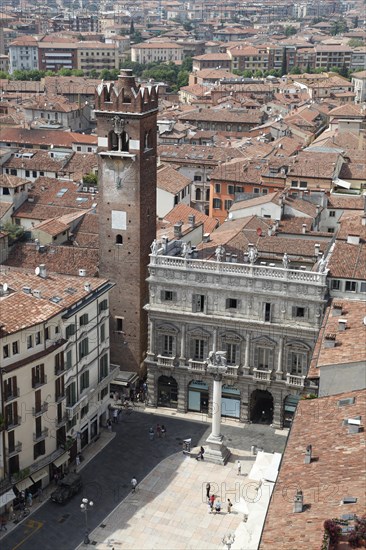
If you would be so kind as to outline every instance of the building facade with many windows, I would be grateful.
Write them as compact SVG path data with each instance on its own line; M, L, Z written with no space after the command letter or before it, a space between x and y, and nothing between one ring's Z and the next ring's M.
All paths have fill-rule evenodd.
M2 426L3 432L0 444L0 463L1 489L15 485L19 491L34 486L46 486L53 477L57 468L61 468L97 436L101 425L105 425L109 401L109 383L114 373L109 361L109 291L112 285L105 279L93 279L90 284L84 277L47 274L45 266L41 265L34 274L8 268L0 276L1 344L1 389L0 394Z
M212 414L212 378L206 372L207 358L211 350L224 350L226 354L228 369L223 381L222 414L246 422L266 422L278 427L290 424L295 405L303 392L308 391L306 377L309 363L322 319L326 293L326 274L298 266L284 267L281 262L264 265L243 261L235 255L229 262L224 252L218 252L216 259L197 259L172 255L174 248L164 241L158 255L151 255L149 279L150 299L147 307L149 316L149 345L147 353L149 406L164 406L176 408L181 412L193 411Z

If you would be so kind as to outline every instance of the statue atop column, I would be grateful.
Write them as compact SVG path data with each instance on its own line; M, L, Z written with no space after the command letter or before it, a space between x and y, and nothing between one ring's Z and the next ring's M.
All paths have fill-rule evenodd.
M248 244L248 259L250 263L251 264L253 265L258 257L258 251L254 244Z
M226 351L210 351L207 361L207 372L213 375L215 380L215 376L222 378L222 375L226 373L228 369L226 355Z
M288 256L286 252L285 252L283 256L282 263L283 263L283 267L286 269L288 269L290 261Z
M158 241L155 238L151 245L151 254L155 256L158 255L159 245Z
M221 262L224 254L225 254L225 250L223 246L222 245L218 245L215 251L216 260L217 262Z

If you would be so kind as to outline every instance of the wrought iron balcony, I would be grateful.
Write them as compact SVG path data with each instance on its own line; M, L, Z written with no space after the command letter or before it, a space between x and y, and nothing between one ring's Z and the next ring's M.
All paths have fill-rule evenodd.
M6 420L6 429L9 430L10 430L20 425L21 423L21 417L17 415L10 418L8 417Z
M33 440L34 442L38 442L44 439L48 436L48 428L45 428L39 432L35 433L33 433Z
M35 417L39 416L48 410L48 404L47 402L43 402L39 407L33 407L32 409L32 413Z
M68 415L66 413L59 418L56 418L55 423L56 427L59 428L66 424L69 419Z
M47 383L47 376L45 375L43 376L37 377L32 379L32 388L37 388Z
M20 393L19 387L15 388L13 388L11 392L4 392L4 401L7 402L8 402L19 397Z
M22 444L21 442L17 442L13 447L5 449L5 452L8 458L10 458L14 456L22 451Z

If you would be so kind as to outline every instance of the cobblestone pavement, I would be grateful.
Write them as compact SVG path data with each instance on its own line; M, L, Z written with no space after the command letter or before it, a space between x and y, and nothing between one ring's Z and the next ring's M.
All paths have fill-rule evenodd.
M171 410L135 411L130 415L122 415L120 423L113 426L114 434L103 431L102 437L83 452L85 459L82 463L81 471L84 485L83 493L62 507L48 501L34 507L32 514L13 530L2 535L1 550L56 550L70 550L78 546L84 538L84 519L80 511L81 496L94 500L94 510L88 514L89 527L105 534L95 538L101 543L108 537L114 538L115 528L122 529L123 537L140 537L133 548L163 548L161 534L152 531L149 516L153 511L151 521L155 528L173 532L175 537L185 540L189 532L192 546L182 546L178 548L198 548L194 541L201 529L202 539L214 537L213 527L233 518L209 516L206 504L202 501L201 488L208 478L219 485L231 482L233 462L224 467L199 462L183 456L181 452L183 439L192 438L192 446L203 444L210 431L210 427L205 416L193 414L181 415ZM243 469L252 464L250 449L252 445L258 445L268 451L282 452L285 444L287 432L275 431L270 426L244 425L232 420L225 420L221 429L226 438L227 445L243 458ZM148 429L158 423L167 426L167 434L165 438L149 440ZM139 480L139 490L135 495L131 495L130 482L133 475ZM232 529L230 525L225 523L217 530L214 546L203 545L202 548L217 548L217 538L224 528ZM203 525L196 527L192 516L202 515ZM117 539L109 548L123 547ZM166 521L164 514L171 514L174 509L177 513ZM181 485L180 493L175 487L175 480ZM150 536L154 538L154 546L149 544ZM166 544L164 548L177 548ZM184 517L176 524L176 518Z

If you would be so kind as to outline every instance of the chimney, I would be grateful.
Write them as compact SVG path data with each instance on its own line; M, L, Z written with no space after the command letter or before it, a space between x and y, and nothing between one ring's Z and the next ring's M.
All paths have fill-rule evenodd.
M361 424L361 417L358 417L354 418L349 418L347 419L348 431L349 434L353 434L358 433L362 431Z
M178 239L182 237L182 229L183 223L184 222L180 221L175 224L174 225L174 237L178 238Z
M86 275L86 270L84 269L79 269L78 271L79 277L85 277Z
M366 226L366 215L363 215L361 219L362 226Z
M293 511L295 513L301 513L303 510L303 494L301 490L297 490L297 492L294 498L294 502Z
M91 284L88 282L84 284L84 290L87 292L91 292Z
M191 227L194 228L195 226L195 216L194 214L190 214L188 217L188 221Z
M233 263L237 263L238 259L238 256L236 254L232 254L231 257L231 262Z
M163 236L162 238L162 242L163 254L167 254L168 248L168 246L169 240L167 236Z
M304 461L305 464L309 464L311 463L312 455L312 445L308 445L306 448L305 456Z
M276 219L275 222L275 230L277 231L279 227L280 221L280 219Z
M339 319L338 322L338 331L345 331L347 327L347 320L345 319Z
M342 303L340 302L333 302L332 312L332 316L338 316L342 315Z
M42 278L47 278L47 270L45 264L40 264L39 267L40 273L39 271L39 276Z
M225 257L225 261L230 263L231 261L231 253L226 253Z
M302 224L302 233L305 234L306 234L307 225L306 224Z
M318 204L316 206L316 213L317 217L319 215L321 206Z
M360 237L359 235L355 235L349 234L347 238L347 243L350 244L356 245L360 244Z
M314 255L317 257L319 255L320 249L320 244L315 244L314 247Z
M41 291L37 289L34 289L32 293L34 297L39 298L43 297L42 296Z
M271 237L272 235L272 227L269 227L268 230L268 236Z
M203 242L206 243L210 242L210 233L207 233L203 234Z
M327 348L334 348L336 344L336 334L332 333L326 333L324 339L324 347Z

